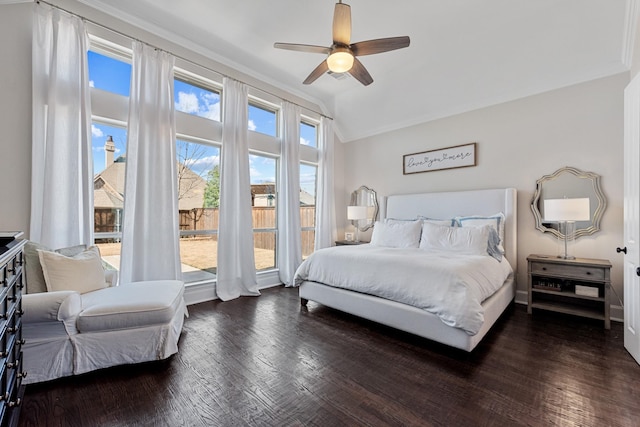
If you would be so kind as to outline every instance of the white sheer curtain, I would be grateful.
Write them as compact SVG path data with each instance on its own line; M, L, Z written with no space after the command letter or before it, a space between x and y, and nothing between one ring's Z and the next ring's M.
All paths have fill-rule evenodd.
M337 237L336 230L334 191L334 143L333 120L325 117L321 118L319 149L318 181L316 199L316 219L315 242L315 250L332 246Z
M173 56L138 42L134 42L132 68L126 160L123 231L120 270L121 284L135 281L167 279L172 280L181 279L181 270L179 248L178 199L177 163L175 134Z
M91 145L91 113L87 61L88 39L84 24L80 18L41 4L35 4L32 50L32 173L31 212L29 238L53 248L93 243L93 169Z
M219 218L217 284L216 292L219 298L224 301L234 299L240 296L254 296L259 295L255 265L253 234L248 144L248 90L246 85L228 78L224 78L223 87L223 125L222 148L220 166L220 203Z
M277 199L278 229L278 234L279 276L281 281L287 286L292 286L294 273L302 261L300 211L300 157L299 153L300 139L300 107L284 100L283 105L283 116L281 136L282 143L279 176L279 195Z

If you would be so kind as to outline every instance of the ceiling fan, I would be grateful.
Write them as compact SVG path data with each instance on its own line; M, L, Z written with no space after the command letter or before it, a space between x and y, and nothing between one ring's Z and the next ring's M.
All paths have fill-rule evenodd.
M359 42L351 44L351 7L340 0L335 5L333 20L333 44L329 47L311 45L287 43L274 43L275 48L306 52L328 54L327 58L315 68L303 83L309 85L326 72L343 73L347 72L366 86L372 83L373 79L362 63L356 57L386 52L407 47L410 43L410 38L405 36L377 39Z

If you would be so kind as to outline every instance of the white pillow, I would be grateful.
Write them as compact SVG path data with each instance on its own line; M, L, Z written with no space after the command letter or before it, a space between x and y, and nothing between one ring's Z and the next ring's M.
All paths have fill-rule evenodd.
M480 227L488 225L495 229L499 237L498 249L502 255L505 253L504 246L504 227L505 217L503 213L498 213L493 215L485 216L473 215L475 216L457 217L455 218L458 224L462 227Z
M421 215L417 218L431 224L445 226L455 226L456 222L455 218L449 219L439 219L429 218Z
M387 223L376 221L372 235L371 244L375 246L379 246L397 248L418 248L421 234L422 222L417 221L396 221Z
M99 250L96 246L91 246L84 251L72 257L68 257L58 253L38 249L38 253L44 276L46 285L49 292L55 291L68 290L84 293L108 287L105 281L104 271L100 255Z
M400 223L415 222L416 220L416 218L412 219L403 219L389 218L385 218L384 221L385 224L393 224Z
M460 254L477 255L488 255L488 246L491 230L490 226L478 227L452 227L442 226L424 223L422 229L422 234L419 249L430 250L440 250L456 252Z

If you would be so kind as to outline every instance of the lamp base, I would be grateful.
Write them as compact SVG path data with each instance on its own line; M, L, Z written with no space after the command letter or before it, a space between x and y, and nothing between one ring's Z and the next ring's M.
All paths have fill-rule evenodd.
M567 255L558 255L557 258L571 260L577 259L576 258L575 256Z

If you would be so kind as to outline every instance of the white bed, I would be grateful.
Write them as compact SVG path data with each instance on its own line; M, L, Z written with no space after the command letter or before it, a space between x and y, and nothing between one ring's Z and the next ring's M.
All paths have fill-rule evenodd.
M395 195L381 199L380 218L413 219L422 216L433 218L453 218L459 216L482 215L488 216L501 212L505 215L503 244L505 257L514 271L494 294L482 302L482 308L484 312L484 322L476 334L470 335L463 330L446 325L439 317L422 309L363 293L347 290L310 281L302 282L299 289L299 295L304 306L310 300L364 318L436 341L447 345L468 351L472 351L515 297L515 283L517 260L516 190L512 188L500 189Z

